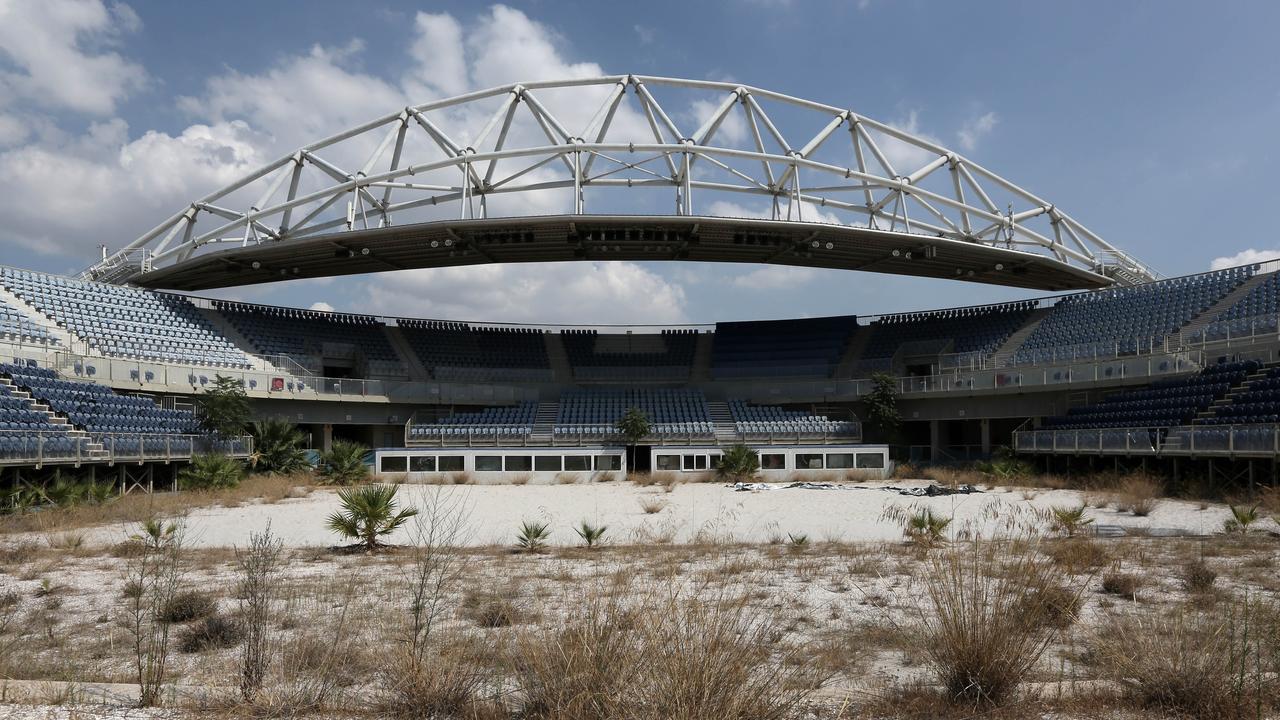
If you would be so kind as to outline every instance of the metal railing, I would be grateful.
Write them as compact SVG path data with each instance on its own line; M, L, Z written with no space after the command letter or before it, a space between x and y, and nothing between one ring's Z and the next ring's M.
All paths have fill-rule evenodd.
M120 462L161 462L188 460L195 455L206 453L219 453L238 458L250 457L254 448L251 435L229 438L195 435L113 433L90 433L86 435L55 431L0 430L0 465L91 464L114 464Z
M1069 430L1053 429L1014 431L1013 448L1021 453L1170 456L1196 455L1269 457L1280 455L1280 425L1213 425L1197 426L1078 429Z

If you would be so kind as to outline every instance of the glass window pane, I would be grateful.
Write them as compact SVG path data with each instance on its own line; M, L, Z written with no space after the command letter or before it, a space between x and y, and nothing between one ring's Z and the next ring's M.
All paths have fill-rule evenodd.
M885 468L885 456L881 453L857 453L856 466L859 468Z
M691 471L695 469L694 464L695 460L693 455L683 455L682 458L682 470Z
M561 456L555 455L541 455L534 457L534 469L538 471L553 471L558 472L562 470L562 460Z
M591 457L586 455L566 455L564 458L564 471L587 471L591 470Z
M531 471L533 466L532 456L505 456L505 471Z
M413 472L436 472L436 458L433 456L410 456L410 470Z
M481 472L493 472L502 470L502 456L476 456L475 461L475 470Z
M656 459L656 469L662 471L678 471L680 468L680 456L676 455L658 455Z
M600 456L596 456L595 469L598 471L617 471L621 470L621 456L615 455L604 455Z
M437 458L438 472L460 472L464 470L464 456L440 456Z
M850 468L854 467L854 453L831 453L826 455L826 468Z
M695 458L695 468L698 470L707 470L707 456L703 455L696 455Z
M797 469L823 469L823 456L820 454L797 454L796 459Z
M385 473L394 472L407 472L408 461L406 456L383 456L381 459L380 471Z
M785 454L768 453L760 455L760 463L761 469L770 470L776 470L785 469Z

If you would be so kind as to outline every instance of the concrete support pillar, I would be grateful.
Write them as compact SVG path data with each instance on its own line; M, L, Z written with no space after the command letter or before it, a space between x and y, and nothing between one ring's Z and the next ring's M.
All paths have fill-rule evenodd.
M980 430L980 435L981 451L984 456L990 456L991 452L991 423L989 418L983 418L979 420Z
M332 424L324 424L322 430L322 435L321 450L327 452L332 449L333 435L333 428Z
M942 437L943 431L941 425L941 421L934 419L929 421L930 435L930 460L933 462L939 462L943 460L943 456L942 445L943 441Z

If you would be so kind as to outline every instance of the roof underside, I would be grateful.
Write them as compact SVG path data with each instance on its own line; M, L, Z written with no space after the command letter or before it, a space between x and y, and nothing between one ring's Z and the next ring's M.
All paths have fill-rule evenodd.
M940 278L1049 291L1098 288L1112 284L1111 278L1045 256L973 242L831 224L716 217L676 216L555 215L550 216L439 221L326 234L210 252L130 278L132 283L145 287L193 290L386 271L498 263L619 260L729 262L802 266Z

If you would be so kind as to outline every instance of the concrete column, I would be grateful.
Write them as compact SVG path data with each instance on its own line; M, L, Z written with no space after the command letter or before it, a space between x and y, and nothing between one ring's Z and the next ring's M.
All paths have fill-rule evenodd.
M332 424L325 423L322 428L321 450L325 452L331 450L333 439L333 428Z
M989 418L983 418L979 420L980 430L980 434L981 450L984 456L989 456L991 452L991 427Z
M929 421L930 435L930 459L934 462L939 462L943 460L942 447L942 429L940 420L934 419Z

